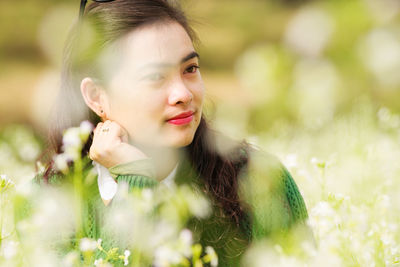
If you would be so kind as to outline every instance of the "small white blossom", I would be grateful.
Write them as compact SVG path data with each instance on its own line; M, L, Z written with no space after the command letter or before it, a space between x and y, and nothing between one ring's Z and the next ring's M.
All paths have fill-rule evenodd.
M326 164L326 162L322 160L318 159L314 157L309 161L316 167L321 168L325 168Z
M146 188L142 190L142 196L145 201L151 201L153 198L153 191L150 189Z
M8 175L2 174L0 176L0 192L5 191L14 186L15 185L13 181L6 176Z
M95 266L98 267L112 267L112 265L110 263L106 262L105 262L103 258L98 258L100 259L96 259L94 263Z
M186 244L187 244L191 245L192 243L192 235L191 231L187 229L183 229L180 233L180 239Z
M92 251L96 249L97 247L97 242L91 239L87 238L82 238L80 241L80 250L83 252L88 251Z
M86 120L84 121L82 121L79 128L80 128L80 130L81 134L85 135L89 135L93 129L94 128L92 123Z
M18 245L18 243L14 241L9 241L11 242L4 242L2 245L3 255L5 259L10 259L14 257L17 253Z
M322 8L312 7L305 7L298 10L291 19L288 24L285 34L285 43L295 51L307 56L315 57L322 53L329 42L335 27L334 21L329 13Z
M326 217L333 217L335 214L335 212L329 203L325 201L320 201L322 202L317 203L313 209L312 208L311 213L313 216Z
M97 248L100 249L101 248L102 240L103 239L99 238L96 243Z
M377 200L378 204L381 209L385 210L390 208L390 197L388 195L382 194L384 195L380 195Z
M189 206L189 208L193 215L199 218L203 218L207 217L210 213L211 209L208 201L204 196L196 192L186 191L188 189L184 188L185 198L187 198L187 203Z
M100 259L96 259L94 262L95 267L96 266L101 266L99 265L103 264L103 259L102 258L98 258Z
M191 248L193 240L191 231L187 229L183 229L180 233L180 234L179 238L181 242L181 246L182 246L180 250L183 255L188 258L192 256L192 250Z
M218 266L218 257L214 249L210 246L206 246L205 251L208 256L209 254L210 260L210 265L213 267Z
M290 169L291 168L297 167L298 165L297 159L297 155L295 154L288 154L286 157L285 161L285 165Z
M42 173L44 172L46 168L44 164L40 161L36 161L36 165L38 172L38 173Z
M66 173L68 170L68 160L65 154L58 154L54 156L54 158L55 168L60 171L64 173Z
M129 264L129 260L128 259L131 253L129 250L125 250L124 253L124 266L127 266Z
M155 257L154 266L159 267L165 266L169 266L172 264L178 264L180 263L182 259L182 255L180 255L180 253L175 250L174 250L167 246L161 246L156 249L155 253Z
M82 141L80 137L80 129L76 127L71 127L66 130L63 135L63 141L64 149L69 148L67 147L72 147L77 148L75 147L80 147L82 143Z
M74 161L78 160L81 154L80 147L67 147L69 148L65 148L64 153L63 153L67 161Z
M63 260L63 266L75 266L79 259L79 256L77 252L76 251L72 251L65 256Z

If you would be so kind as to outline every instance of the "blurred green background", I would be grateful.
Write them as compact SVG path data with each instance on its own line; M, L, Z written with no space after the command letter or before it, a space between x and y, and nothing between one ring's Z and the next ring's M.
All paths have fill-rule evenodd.
M375 108L386 107L396 114L400 109L399 99L400 93L400 58L399 1L383 0L268 1L245 0L227 1L204 0L200 1L181 1L192 20L202 42L199 47L203 75L208 93L208 113L216 119L216 124L223 128L227 127L232 135L237 136L260 133L278 124L286 123L316 129L328 124L338 115L352 112L354 106L362 102ZM0 122L2 127L11 123L25 123L34 127L39 133L43 134L54 96L58 88L58 78L62 47L68 28L77 17L79 1L21 0L19 1L0 1L0 96Z

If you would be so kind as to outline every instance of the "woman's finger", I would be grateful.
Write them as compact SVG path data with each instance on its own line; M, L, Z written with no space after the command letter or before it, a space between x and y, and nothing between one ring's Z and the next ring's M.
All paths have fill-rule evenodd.
M90 146L89 154L89 158L93 159L91 160L96 160L98 153L99 149L98 144L102 142L99 142L99 134L103 125L103 123L101 122L99 122L94 130L93 138L91 148Z
M97 133L97 137L96 141L93 145L95 146L95 150L101 153L112 150L114 146L120 143L120 139L118 135L119 129L119 125L113 121L107 120L99 128Z
M110 137L109 133L110 129L110 125L111 121L107 120L101 124L96 134L97 134L96 145L100 147L98 148L101 149L106 143L107 145L107 139L108 141Z
M93 139L92 143L94 143L97 139L99 131L99 130L102 126L103 123L101 122L97 124L96 127L93 132Z
M94 134L96 134L102 126L104 124L101 122L99 122L96 126L94 130Z
M112 142L111 143L115 142L116 139L118 139L119 125L116 123L112 121L108 120L109 121L106 121L102 127L101 131L102 141L106 143Z
M107 131L109 131L110 126L111 122L110 120L106 120L102 125L101 127L100 134L107 133Z
M127 132L121 125L116 122L112 122L111 125L113 131L113 135L120 140L123 140L121 141L126 142Z

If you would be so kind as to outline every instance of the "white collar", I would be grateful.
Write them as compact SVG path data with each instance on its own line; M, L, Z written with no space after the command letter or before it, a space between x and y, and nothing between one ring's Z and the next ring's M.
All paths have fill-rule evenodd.
M178 162L174 168L167 177L161 180L161 183L164 183L166 186L171 188L172 184L173 185L176 174L178 168L179 162Z
M115 195L117 191L118 187L118 185L109 172L107 168L100 164L94 161L92 163L95 167L98 174L98 185L100 194L102 199L108 201L112 199ZM167 187L171 187L173 185L179 163L179 161L174 168L167 177L161 180L161 183L164 183Z

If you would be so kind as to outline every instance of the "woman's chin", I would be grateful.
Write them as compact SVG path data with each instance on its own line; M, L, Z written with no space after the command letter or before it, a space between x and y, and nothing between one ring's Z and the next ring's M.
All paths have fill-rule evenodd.
M193 140L193 138L185 138L187 139L182 139L176 140L174 141L169 143L170 148L171 147L178 148L185 147L191 144Z
M194 134L186 134L184 135L176 136L172 139L167 142L169 144L168 146L176 148L184 147L189 145L192 143L194 136Z

